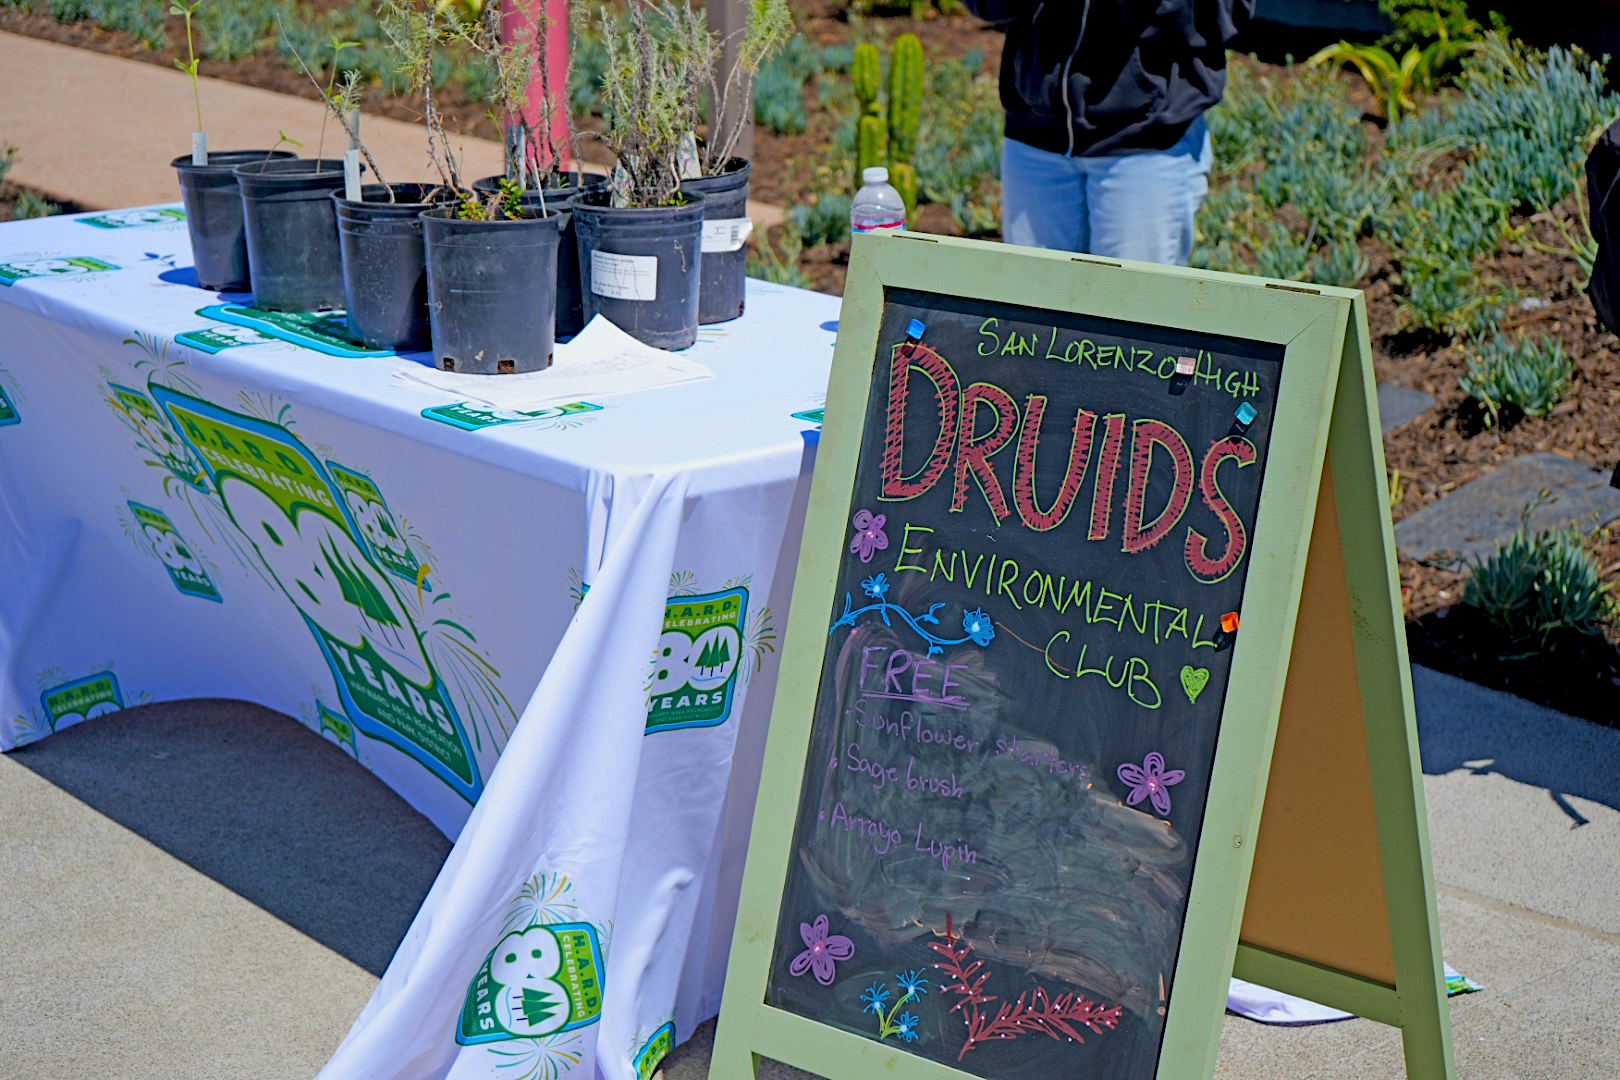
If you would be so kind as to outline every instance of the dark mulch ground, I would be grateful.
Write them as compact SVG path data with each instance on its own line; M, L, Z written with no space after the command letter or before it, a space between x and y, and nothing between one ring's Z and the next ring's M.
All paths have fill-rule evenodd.
M1374 240L1364 244L1374 269L1366 288L1378 379L1434 394L1437 406L1386 438L1387 462L1399 496L1392 510L1397 520L1517 455L1548 450L1609 469L1620 455L1620 342L1598 326L1574 263L1516 244L1492 261L1488 272L1535 303L1510 314L1508 326L1556 334L1576 363L1575 388L1551 416L1484 431L1456 383L1466 363L1463 348L1438 336L1402 329L1397 318L1389 254ZM1403 558L1400 570L1412 659L1597 721L1613 723L1620 694L1620 628L1600 637L1517 643L1503 637L1460 602L1466 575L1460 568L1419 565ZM814 85L807 89L808 132L788 137L757 133L751 194L760 200L786 206L814 187L816 171L830 141L834 120L816 104ZM47 15L0 8L0 29L169 66L178 54L174 48L154 52L124 34L104 31L87 22L62 24ZM971 18L942 16L925 20L893 17L876 20L884 38L908 30L918 33L930 57L959 57L977 48L991 72L998 69L1003 37ZM269 52L230 64L205 63L206 74L314 99L316 92L306 79ZM805 33L820 47L848 41L851 31L842 0L803 0L797 6ZM815 288L841 293L847 264L847 245L813 248L801 260ZM441 104L453 128L495 137L481 103L464 101L451 90ZM420 116L414 102L372 95L367 108L412 122ZM924 206L919 228L948 235L957 231L944 207ZM1598 552L1608 580L1620 583L1620 543L1605 541ZM596 163L611 160L601 145L582 139L579 156ZM1531 235L1544 244L1557 239L1550 223L1531 223ZM9 216L10 198L0 188L0 220ZM183 41L179 20L171 18L171 42ZM1275 78L1287 78L1284 69L1256 64ZM1381 134L1370 124L1369 134L1376 145ZM317 0L317 8L339 0Z

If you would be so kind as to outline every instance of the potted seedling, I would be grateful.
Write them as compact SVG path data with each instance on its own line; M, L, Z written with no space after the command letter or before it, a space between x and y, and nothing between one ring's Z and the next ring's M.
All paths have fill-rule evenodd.
M744 312L747 252L746 245L753 226L746 213L752 163L734 153L747 124L751 83L763 64L778 52L794 35L794 25L786 0L749 0L747 23L738 38L734 64L722 80L718 73L719 61L728 42L709 31L705 14L680 5L667 13L680 40L695 59L689 73L693 82L686 97L688 130L695 133L705 92L714 113L694 171L690 152L682 154L684 190L705 196L699 322L706 325L738 319Z
M284 34L284 41L298 66L321 95L330 118L336 119L349 139L343 187L329 193L336 219L345 311L350 333L367 348L411 350L427 348L429 341L426 274L421 213L443 201L448 193L441 185L418 183L389 184L360 136L358 73L351 69L338 78L334 67L324 86ZM360 184L358 160L362 156L377 183ZM347 44L333 39L334 54Z
M197 280L200 287L221 291L246 291L250 286L242 204L234 169L241 162L293 157L291 151L271 150L208 151L202 116L198 70L199 62L194 49L192 20L202 0L194 0L188 5L171 0L169 13L184 18L188 53L186 62L176 60L174 65L189 76L193 91L197 130L192 133L192 153L175 158L172 164L178 175L189 231Z
M701 273L704 196L682 190L680 158L690 116L686 98L696 78L691 66L699 60L673 34L655 35L649 24L650 5L643 0L630 0L628 17L621 22L604 11L597 16L607 58L601 86L608 126L599 136L618 159L606 188L573 197L586 319L600 313L642 342L664 349L686 349L696 341Z
M523 106L536 37L533 27L501 39L502 0L487 0L477 18L470 21L443 14L433 0L382 0L384 28L402 60L400 68L422 100L430 156L451 201L422 212L432 353L440 370L496 375L536 371L550 366L554 350L557 258L560 218L542 194L535 202L525 202L519 182L504 179L496 192L480 192L464 179L433 96L432 65L435 51L456 42L490 65L495 83L490 96L497 115L517 115Z
M564 143L553 136L552 121L566 105L566 96L560 101L553 98L549 48L552 24L543 4L535 4L524 14L523 31L531 45L532 71L543 90L537 114L521 108L509 114L491 118L504 126L507 136L505 173L474 180L474 190L486 195L500 192L504 181L515 183L520 190L522 204L555 210L559 216L559 242L557 258L556 336L563 339L577 334L584 326L577 243L569 202L574 195L591 189L600 179L582 172L564 169ZM572 67L572 50L560 82L565 87L569 84Z
M346 116L357 107L358 85L352 73L339 82L340 57L345 50L358 44L333 37L329 43L332 55L330 73L323 89L324 114L314 159L261 160L239 164L235 170L242 200L255 307L266 310L304 312L342 308L344 304L343 274L332 192L344 186L344 159L325 157L327 119L332 115Z

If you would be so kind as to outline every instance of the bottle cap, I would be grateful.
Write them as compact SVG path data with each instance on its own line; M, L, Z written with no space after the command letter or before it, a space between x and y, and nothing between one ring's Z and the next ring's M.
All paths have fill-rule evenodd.
M888 183L889 175L887 168L883 166L866 167L862 172L862 179L864 184L873 184Z

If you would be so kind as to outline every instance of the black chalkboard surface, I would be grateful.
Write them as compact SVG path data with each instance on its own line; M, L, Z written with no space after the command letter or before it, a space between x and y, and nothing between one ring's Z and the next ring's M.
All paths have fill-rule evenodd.
M1158 1058L1237 628L1222 622L1241 608L1284 346L891 288L887 289L835 603L832 609L765 1004L985 1077L1149 1076Z

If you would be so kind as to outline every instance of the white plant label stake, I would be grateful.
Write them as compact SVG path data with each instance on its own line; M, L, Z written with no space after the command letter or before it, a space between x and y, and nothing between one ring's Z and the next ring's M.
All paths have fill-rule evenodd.
M207 139L205 131L192 132L191 141L191 163L196 166L204 166L208 164L207 155Z
M355 203L361 200L359 136L360 114L358 108L349 113L349 124L351 132L350 144L343 157L345 199Z

